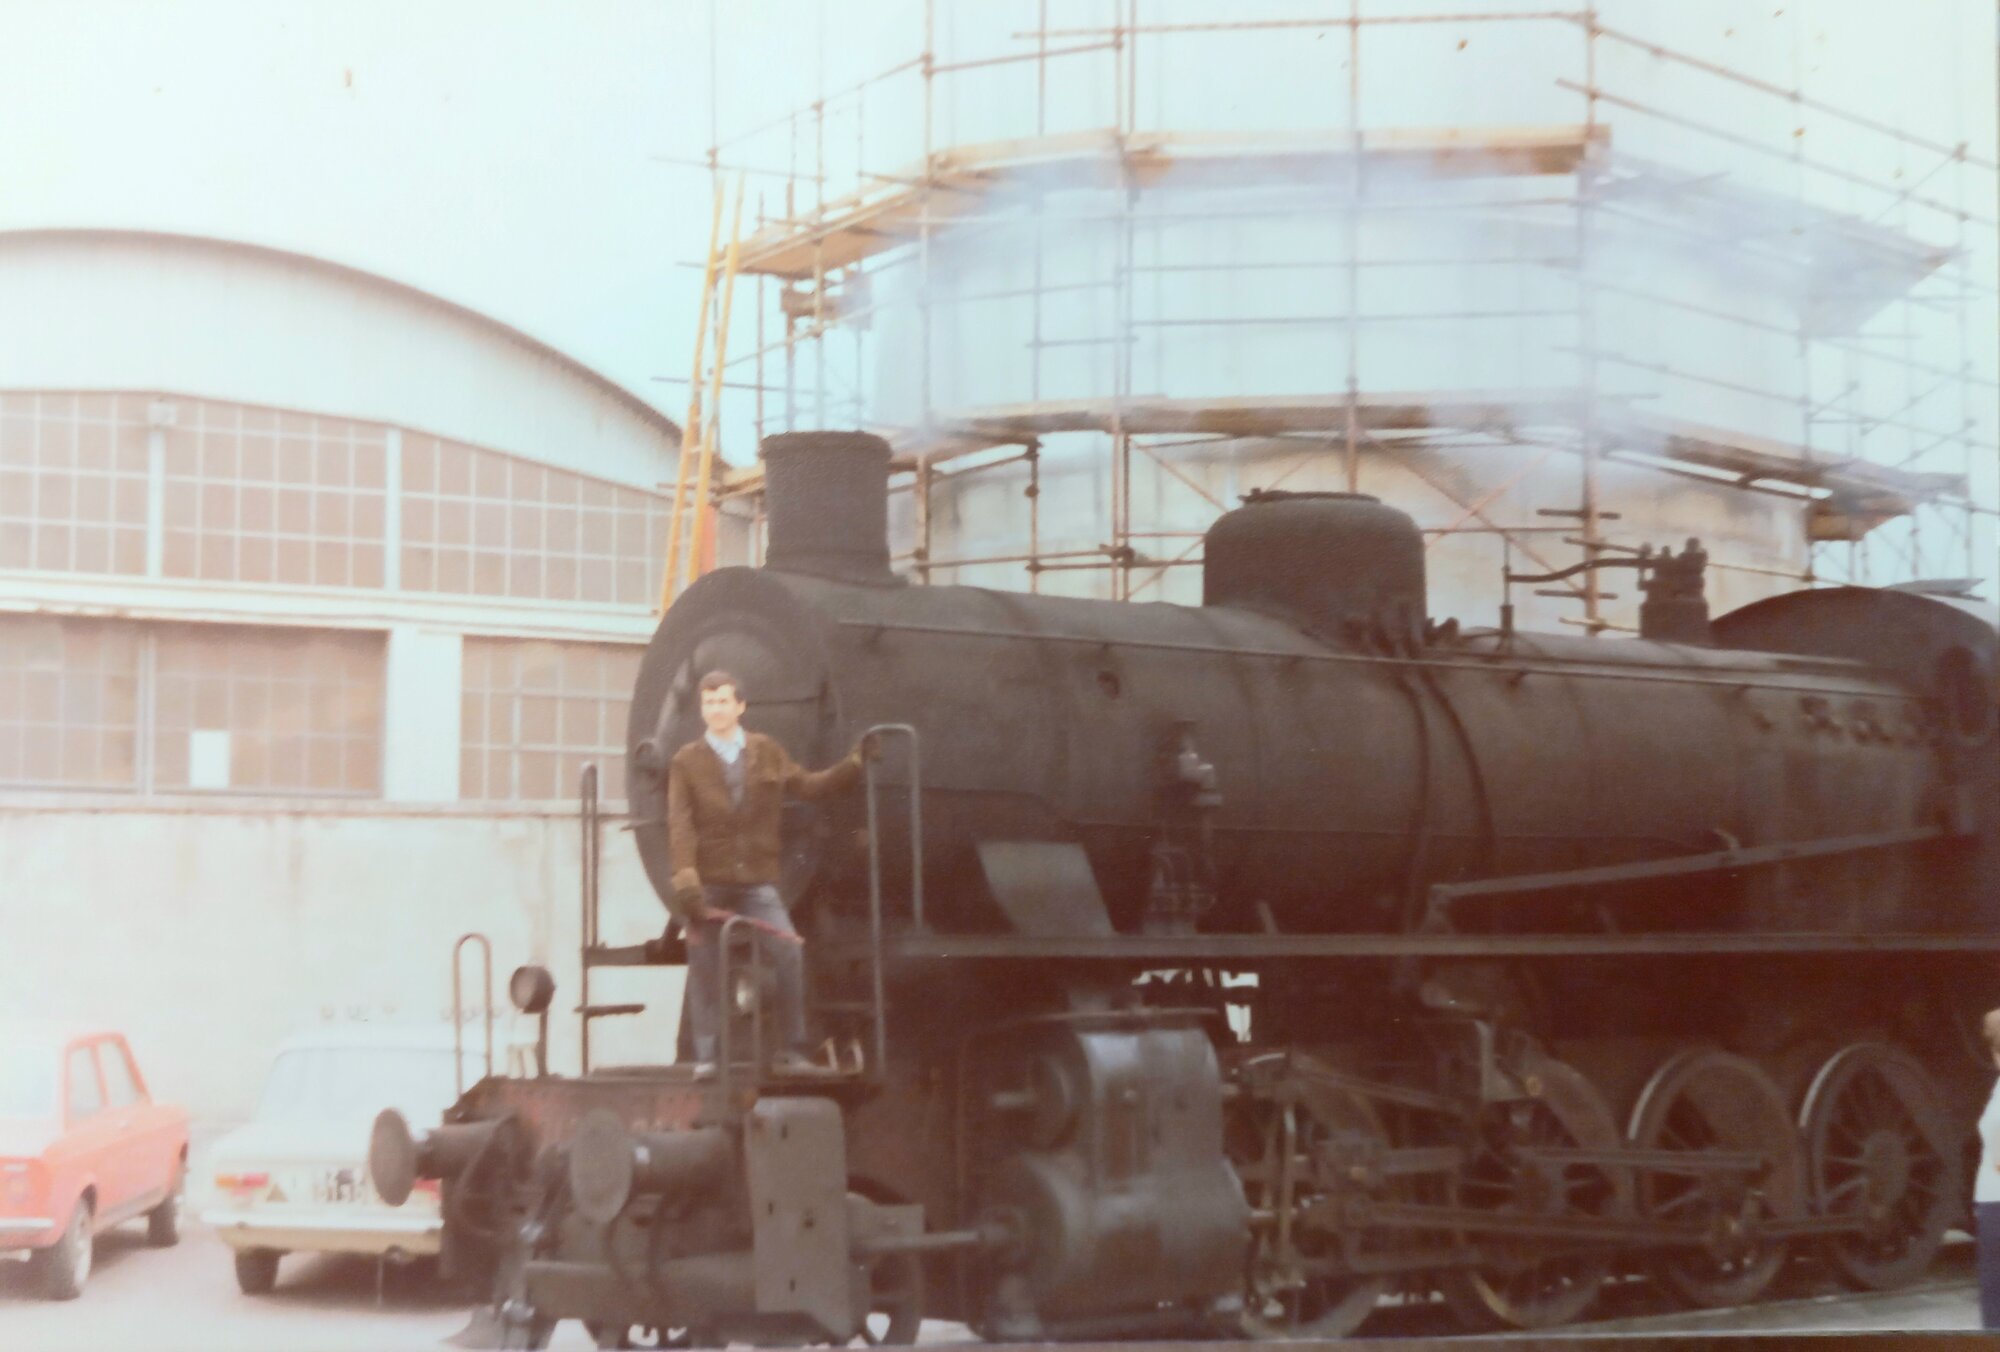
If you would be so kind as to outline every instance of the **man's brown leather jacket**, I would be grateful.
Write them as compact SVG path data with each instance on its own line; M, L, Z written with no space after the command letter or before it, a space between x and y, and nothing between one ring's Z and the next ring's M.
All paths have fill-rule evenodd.
M786 795L810 800L826 797L854 784L861 776L862 755L859 749L831 767L814 773L798 766L775 739L746 730L744 795L740 805L732 802L720 758L703 736L683 746L670 762L667 815L674 890L677 896L696 892L702 885L752 885L778 882L780 870L780 820Z

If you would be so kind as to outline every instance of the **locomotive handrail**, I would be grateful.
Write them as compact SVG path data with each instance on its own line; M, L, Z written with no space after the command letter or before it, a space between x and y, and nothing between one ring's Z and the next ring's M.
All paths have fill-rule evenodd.
M600 913L599 869L601 862L601 821L598 768L594 761L583 765L579 778L581 831L580 850L580 903L583 911L580 927L580 1074L588 1074L590 1069L590 1032L593 1015L590 994L592 954L599 941Z
M492 999L493 979L493 958L491 941L481 932L466 932L455 941L452 952L452 973L455 1089L459 1098L464 1095L462 1034L464 1011L462 991L462 951L467 943L477 941L482 953L484 981L485 1075L490 1078L493 1074L494 1054L494 1020Z
M872 755L864 759L864 772L869 866L873 1073L877 1078L886 1075L886 1009L879 818L875 761ZM922 847L921 749L918 731L910 724L877 724L866 730L862 738L879 740L893 733L909 737L910 749L911 910L912 928L919 933L924 930Z
M1032 630L1013 630L981 626L924 624L871 619L838 619L839 627L878 632L915 633L951 637L1074 644L1110 650L1179 652L1244 659L1466 671L1502 676L1543 675L1567 678L1716 687L1735 691L1750 685L1759 690L1815 694L1829 694L1827 685L1771 679L1769 669L1746 662L1705 662L1700 665L1665 665L1636 662L1578 661L1561 665L1513 660L1502 650L1486 660L1377 655L1328 649L1270 649ZM1873 691L1871 698L1919 703L1930 697L1916 692ZM1826 681L1850 679L1850 671L1828 670ZM1794 661L1822 660L1789 656Z

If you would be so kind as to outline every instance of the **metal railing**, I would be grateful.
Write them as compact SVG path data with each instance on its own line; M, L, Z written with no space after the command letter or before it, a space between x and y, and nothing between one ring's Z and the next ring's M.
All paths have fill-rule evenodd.
M876 761L872 755L864 761L869 873L872 1052L872 1075L879 1077L886 1074L887 1018L885 988L880 814L878 807ZM919 933L925 928L922 855L923 847L922 816L921 748L919 732L910 724L879 724L868 729L863 738L881 740L894 734L909 738L909 803L911 855L911 925Z
M599 795L599 774L595 762L588 762L581 769L579 783L581 832L580 847L580 896L582 912L580 930L580 1075L590 1072L590 1034L593 1017L590 997L591 955L598 943L600 919L599 867L601 860L601 821Z
M464 1093L463 1027L464 1015L462 968L462 952L468 943L478 943L482 956L484 988L484 1032L485 1076L492 1077L494 1062L493 957L491 941L481 932L466 932L455 941L452 952L452 980L454 1035L454 1081L457 1094L462 1097Z

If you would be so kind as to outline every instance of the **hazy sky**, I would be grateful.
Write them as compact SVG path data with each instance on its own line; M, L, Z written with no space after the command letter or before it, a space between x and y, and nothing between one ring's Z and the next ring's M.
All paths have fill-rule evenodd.
M306 251L429 289L513 324L573 354L678 416L685 400L683 377L710 199L706 174L659 159L700 155L714 107L727 129L746 126L913 54L922 46L921 0L569 0L153 0L0 0L0 226L127 226L216 235ZM1939 135L1968 134L1991 151L1992 10L1958 0L1912 0L1888 26L1871 0L1665 0L1607 5L1613 19L1667 24L1678 44L1896 112L1920 107ZM1236 61L1210 38L1197 38L1144 74L1152 118L1191 125L1232 120L1260 93L1257 62L1324 64L1307 88L1334 90L1344 33L1265 43ZM1391 100L1385 121L1570 119L1575 101L1541 107L1554 85L1537 77L1535 106L1510 110L1484 83L1455 78L1459 34L1372 29L1371 43L1442 42L1364 61L1373 95ZM1001 42L1035 12L1034 0L938 0L940 49ZM971 81L940 115L940 140L980 135L1009 96ZM871 103L869 135L914 140L910 104ZM1109 14L1108 0L1049 0L1055 21L1084 26ZM1174 17L1196 0L1142 0L1145 17ZM1300 11L1296 2L1241 0L1232 12ZM1250 115L1309 126L1318 113L1280 108ZM1965 54L1963 70L1941 69L1938 44ZM719 10L721 30L711 83L710 18ZM1496 26L1467 26L1475 57Z
M474 3L285 3L280 0L124 0L0 0L0 226L125 226L218 235L310 252L435 291L530 331L647 396L661 393L648 377L682 365L695 289L680 261L690 257L687 191L707 192L701 175L652 160L707 143L707 5L605 0L573 5L484 0Z

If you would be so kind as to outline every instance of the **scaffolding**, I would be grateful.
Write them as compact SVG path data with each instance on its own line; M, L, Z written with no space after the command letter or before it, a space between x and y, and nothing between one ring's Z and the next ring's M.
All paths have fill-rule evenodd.
M756 222L733 261L755 290L753 348L731 357L755 433L840 424L874 426L890 437L909 538L899 558L921 582L992 564L1020 567L1032 591L1054 572L1093 571L1114 599L1142 597L1170 568L1197 562L1200 520L1157 510L1163 486L1210 516L1228 505L1210 468L1246 442L1299 449L1296 465L1355 492L1365 464L1395 463L1435 490L1448 517L1426 534L1497 536L1511 556L1548 566L1633 548L1603 491L1607 469L1623 464L1796 504L1803 546L1785 565L1715 556L1715 566L1786 585L1986 573L1993 504L1982 499L1973 467L1995 460L1992 245L1995 160L1808 94L1798 80L1775 82L1606 23L1601 4L1570 11L1367 15L1358 0L1333 15L1148 21L1136 0L1113 0L1111 23L1052 28L1046 0L992 51L944 51L940 0L925 0L921 50L908 60L712 146L712 172L760 176ZM1567 51L1551 83L1581 115L1574 122L1437 128L1367 126L1363 56L1373 34L1424 30L1462 51L1472 34L1531 29L1535 52ZM1196 41L1220 70L1255 69L1274 41L1331 34L1345 117L1334 130L1162 129L1140 115L1149 50ZM1328 358L1309 388L1185 390L1169 342L1185 333L1271 353L1312 348ZM1378 352L1414 330L1435 346L1537 346L1536 379L1381 388ZM933 500L959 475L1011 473L1025 501L1025 528L996 552L938 553ZM1109 486L1097 540L1052 549L1045 528L1045 448L1085 438ZM954 82L1011 70L1021 135L944 145L938 113ZM1289 218L1334 246L1308 257L1189 256L1162 243L1189 229L1227 231ZM999 304L1015 319L977 341L1010 351L1019 398L986 399L940 361L941 342ZM888 417L870 373L869 332L890 314L915 330L902 410ZM1675 250L1766 300L1751 304L1656 284L1630 259ZM886 169L869 159L866 107L884 100L915 117L915 161ZM1479 245L1405 257L1380 244L1476 218ZM1755 349L1749 368L1624 340L1672 324L1697 334L1702 353ZM1583 630L1622 629L1589 569L1564 591ZM1476 491L1426 469L1423 452L1501 456ZM1552 461L1576 467L1564 500L1521 504L1518 487ZM1509 304L1458 303L1449 276L1506 276ZM1224 290L1277 297L1272 304L1181 304L1219 279ZM1642 97L1617 79L1637 61L1681 97ZM760 476L736 471L719 491L759 512ZM1372 299L1428 291L1451 302L1414 312ZM1111 112L1108 125L1064 126L1078 105ZM1174 109L1183 86L1155 79L1155 102ZM1093 268L1057 265L1086 236ZM1821 141L1869 153L1822 157ZM960 263L982 262L969 290ZM1301 312L1301 294L1332 303Z

